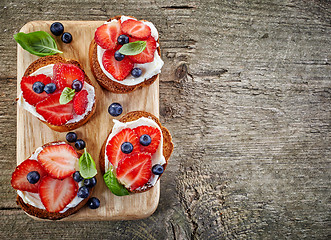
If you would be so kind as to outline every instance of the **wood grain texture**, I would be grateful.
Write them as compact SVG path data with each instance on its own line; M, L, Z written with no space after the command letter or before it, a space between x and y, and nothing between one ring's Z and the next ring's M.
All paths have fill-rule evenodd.
M3 171L0 188L2 199L0 205L1 237L22 238L30 239L37 236L48 238L171 239L327 239L331 236L330 219L331 181L330 176L331 100L330 63L331 7L329 1L317 0L189 1L181 0L149 1L145 0L111 1L50 1L5 0L0 2L0 37L1 109L0 166ZM75 224L38 222L31 220L15 207L15 192L9 186L10 175L15 165L15 158L16 106L14 102L16 95L16 44L11 37L28 21L61 19L70 20L105 20L119 14L125 14L152 21L160 31L160 43L165 64L160 77L160 121L171 131L176 150L172 156L166 174L162 177L160 203L155 213L147 219L135 221L93 222L80 222Z

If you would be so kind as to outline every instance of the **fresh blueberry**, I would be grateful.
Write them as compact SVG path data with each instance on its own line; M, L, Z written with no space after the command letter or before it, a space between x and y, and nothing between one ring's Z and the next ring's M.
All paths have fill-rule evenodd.
M81 198L87 198L89 195L89 188L85 186L81 186L83 187L80 187L77 193L77 196Z
M55 36L59 36L63 33L64 29L64 26L59 22L55 22L51 25L50 30Z
M76 133L72 132L68 132L66 136L66 140L71 143L74 142L76 142L77 138L77 137Z
M66 32L64 33L63 34L61 38L61 40L65 43L70 43L72 40L72 35L70 33Z
M84 181L84 185L90 188L94 187L96 185L97 181L95 177L93 177L89 179L85 179Z
M159 164L155 164L152 168L152 170L153 174L157 175L161 175L162 174L164 170L163 166Z
M72 89L76 90L75 91L75 92L79 92L82 88L83 86L82 82L77 79L73 81L72 85Z
M100 205L100 200L98 198L94 197L93 197L89 199L87 205L88 203L88 207L91 209L97 209Z
M48 94L49 94L53 93L56 89L56 84L54 83L48 83L50 84L46 84L44 88L44 91Z
M131 72L131 74L133 77L137 77L136 78L141 76L142 72L143 71L139 68L133 68Z
M123 45L129 43L129 37L125 35L120 35L117 40L118 42L118 44Z
M133 150L133 145L129 142L126 142L122 143L121 147L121 151L126 154L128 154L132 152Z
M73 177L74 181L79 182L80 182L85 179L80 175L79 171L75 171L77 172L73 173Z
M77 139L76 143L75 141L75 147L79 150L84 149L86 145L84 140L80 139Z
M124 59L125 55L122 54L118 51L116 51L114 55L115 59L118 61L122 61Z
M41 82L37 81L38 82L33 83L32 88L35 93L39 94L43 92L44 90L45 85Z
M146 146L150 145L151 141L151 137L149 135L145 134L141 136L139 140L141 145Z
M122 110L122 106L118 103L113 103L109 106L108 110L109 114L116 117L116 116L120 116L118 115L122 114L123 108Z
M27 179L29 183L34 184L38 182L40 178L40 174L36 171L32 171L27 174Z

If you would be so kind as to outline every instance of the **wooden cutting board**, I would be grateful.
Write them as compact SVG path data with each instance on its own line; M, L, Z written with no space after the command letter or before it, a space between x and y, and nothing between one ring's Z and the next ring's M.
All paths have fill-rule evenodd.
M116 102L120 103L123 107L123 114L118 117L119 118L128 112L136 110L141 110L149 112L159 117L159 78L151 85L127 94L114 94L100 87L94 78L90 68L88 52L89 45L94 36L95 29L105 21L60 21L64 26L65 32L70 32L73 37L73 41L69 44L64 44L59 37L54 37L57 43L59 49L63 52L62 56L68 59L74 59L79 61L83 66L86 73L93 83L96 89L97 107L94 116L83 126L75 130L79 137L86 141L88 151L96 162L98 169L97 184L92 196L99 198L101 203L98 209L92 210L85 206L79 212L64 219L64 221L121 220L137 219L150 216L157 209L160 192L160 185L159 180L156 186L147 192L120 197L114 196L106 186L100 173L98 161L101 147L108 134L112 128L114 118L108 114L108 107L111 103ZM17 165L25 160L40 146L53 141L65 141L65 137L66 133L60 133L53 131L31 114L18 106L17 107ZM17 92L18 96L20 92L20 82L25 70L37 57L24 50L18 44L17 67ZM50 33L50 25L55 21L32 21L23 26L21 32L27 33L41 30Z

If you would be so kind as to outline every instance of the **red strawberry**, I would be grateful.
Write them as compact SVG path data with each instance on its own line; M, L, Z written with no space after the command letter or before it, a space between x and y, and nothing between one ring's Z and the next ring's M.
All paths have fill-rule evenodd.
M116 79L120 81L124 80L131 72L131 69L132 71L134 65L133 64L129 57L125 56L123 60L121 61L117 61L114 56L116 50L106 50L103 56L102 61L105 69Z
M130 142L133 146L133 151L129 154L132 154L138 151L139 151L139 141L136 135L131 129L128 128L124 129L115 135L109 142L106 148L106 154L111 164L116 168L119 161L124 157L128 155L128 154L123 153L121 150L121 145L125 142Z
M152 165L151 158L151 154L142 152L136 153L126 157L119 161L118 166L116 170L117 179L123 184L132 191L138 188L143 186L147 183L151 176L151 169Z
M151 30L149 26L144 24L143 22L132 19L130 19L125 21L124 21L121 26L121 28L123 32L131 37L137 38L140 39L148 39L151 35Z
M38 81L44 83L44 85L51 83L51 78L43 74L38 74L40 75L23 77L20 84L21 84L21 89L23 93L23 97L25 100L25 101L34 106L39 102L43 100L49 96L46 92L43 92L39 94L34 92L32 88L32 86L34 83Z
M39 162L44 168L48 173L51 176L58 179L63 179L67 177L72 175L75 171L75 167L78 161L78 155L72 146L65 144L54 145L50 145L44 148L39 154L37 158Z
M85 113L85 111L87 107L88 103L88 99L87 98L88 94L87 90L82 90L76 94L73 100L73 104L74 110L77 115L81 115L81 114Z
M28 159L24 161L18 166L16 168L12 175L11 182L12 187L17 190L26 191L34 193L38 193L38 190L41 180L47 173L39 163L39 162L35 160ZM40 179L37 183L33 184L29 183L27 179L27 176L30 171L36 171L40 174Z
M117 39L121 34L121 23L122 22L118 21L117 22L113 22L105 24L96 29L95 36L94 38L96 42L101 48L106 49L114 49L117 45Z
M49 176L43 178L40 185L39 192L40 197L41 201L45 207L48 212L59 212L65 208L75 197L77 194L78 189L78 185L71 176L64 179L63 180L55 179Z
M140 126L138 127L133 129L133 130L137 135L139 140L141 136L145 134L149 135L151 138L151 142L148 146L144 146L140 144L140 150L143 152L148 152L152 154L154 154L156 151L159 145L161 137L161 133L160 130L154 127L146 126Z
M127 56L135 63L143 63L152 62L154 59L154 55L157 47L156 46L156 42L155 40L152 36L145 40L147 44L145 50L139 54L130 56ZM131 38L130 41L131 42L139 41L139 39Z
M47 122L53 125L57 125L57 126L65 124L68 121L73 118L73 100L68 103L63 105L59 103L61 92L57 92L57 93L52 94L47 98L36 105L36 109L37 113L38 113L44 117Z
M72 82L77 79L78 80L82 82L83 85L85 76L83 71L78 67L72 64L66 64L58 63L60 64L55 64L53 68L53 76L59 89L63 89L66 87L72 88Z

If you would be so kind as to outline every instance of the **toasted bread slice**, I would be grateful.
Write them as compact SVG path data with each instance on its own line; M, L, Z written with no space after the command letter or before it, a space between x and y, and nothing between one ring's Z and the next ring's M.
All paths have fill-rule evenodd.
M100 67L97 57L97 45L94 39L93 39L90 45L89 52L89 57L91 69L93 74L95 78L102 87L114 93L128 93L142 87L151 85L158 78L159 74L157 74L150 78L136 85L130 86L124 85L120 83L116 82L111 79L110 79L105 75ZM116 16L114 17L109 19L108 22L114 19L120 20L121 16ZM160 47L157 47L157 51L161 57L161 52ZM159 44L159 39L158 42Z
M78 61L74 60L67 60L64 58L60 56L56 55L51 55L53 56L47 56L40 58L29 65L24 74L24 76L28 76L40 68L48 65L51 64L61 63L72 64L80 68L84 73L85 77L84 81L86 81L86 82L94 87L91 81L86 74L81 65ZM96 106L96 97L94 100L94 104L90 112L81 120L77 122L73 123L66 124L59 126L53 125L46 122L42 120L38 119L43 122L54 131L63 132L69 131L80 127L86 123L92 116L95 112Z
M165 158L166 162L163 166L164 170L165 170L168 163L168 161L173 151L174 145L173 147L172 139L171 135L167 128L163 127L160 122L159 119L152 114L147 112L141 111L132 111L123 116L119 121L123 122L127 122L134 121L142 117L150 118L151 119L157 123L161 129L163 137L163 155ZM105 140L101 149L99 159L99 163L100 169L103 175L105 172L105 149L107 141L108 138L112 131L110 131L110 132ZM143 192L148 190L154 186L148 186L145 190L141 191L134 191L131 193ZM159 180L162 174L161 174L159 178L158 177Z

